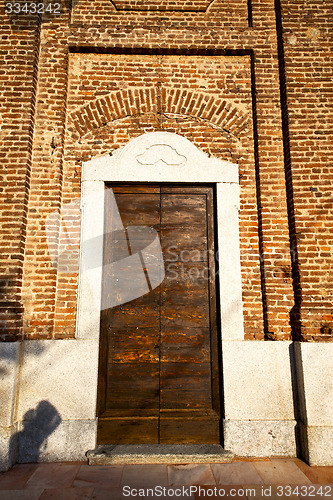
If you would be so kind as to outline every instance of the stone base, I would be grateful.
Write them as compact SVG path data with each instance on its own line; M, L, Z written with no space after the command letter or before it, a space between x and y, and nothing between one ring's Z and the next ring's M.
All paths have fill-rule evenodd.
M301 422L300 427L303 457L310 466L332 466L333 462L333 450L332 446L333 440L333 427L329 427L307 426L302 423Z
M44 439L42 423L39 427L32 422L24 422L20 424L18 436L18 456L17 461L20 463L43 462L74 461L79 461L86 460L86 453L87 447L94 447L96 442L95 440L97 420L67 420L60 423L48 437Z
M253 457L296 456L296 444L301 436L302 456L312 465L332 465L333 419L332 343L304 343L236 341L222 341L225 420L223 424L224 446L238 456ZM15 463L82 460L87 450L95 448L97 429L96 408L98 364L98 339L79 339L73 340L39 340L0 344L0 470L6 470ZM219 462L231 459L225 451L217 457L215 452L185 453L185 445L181 445L181 451L163 452L161 447L147 458L145 453L113 453L109 463L160 463L164 461L180 463L201 462ZM104 460L100 453L96 453L96 460Z
M18 441L17 439L16 426L7 427L9 428L0 427L0 472L4 472L11 468L15 463L17 459Z
M293 457L297 455L295 434L296 432L296 420L279 421L241 420L224 420L223 424L224 432L224 445L234 451L236 455L246 457L269 457L280 456Z
M200 463L230 463L234 456L232 452L225 450L219 445L157 445L99 445L96 449L87 452L88 461L89 465L129 464L144 464L169 463L177 464Z

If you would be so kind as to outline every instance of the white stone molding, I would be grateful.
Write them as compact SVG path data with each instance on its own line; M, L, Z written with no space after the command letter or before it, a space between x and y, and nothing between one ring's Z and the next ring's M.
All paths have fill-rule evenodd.
M300 427L302 451L304 457L310 465L329 466L333 465L333 449L332 445L333 439L333 344L330 342L322 342L318 343L308 342L295 342L296 364L300 410Z
M115 152L112 156L108 155L85 162L82 171L82 201L81 250L79 276L77 327L76 334L77 338L98 338L100 326L100 308L102 271L101 267L104 217L104 183L111 182L200 183L211 183L217 186L217 202L218 210L217 219L220 268L220 283L222 338L230 340L240 340L244 339L243 323L238 219L239 203L238 168L236 164L209 157L185 138L169 132L155 132L142 135L132 140L123 148ZM84 243L93 237L96 242L93 250L90 244L86 249Z
M225 419L223 423L224 435L224 446L240 456L296 456L295 430L296 426L293 399L293 384L290 366L290 347L293 342L249 341L223 341L222 345L223 357L223 368L224 405Z
M105 186L103 181L89 181L82 183L81 198L81 230L80 253L78 287L76 334L77 338L82 338L87 339L91 338L98 339L99 337L102 282L103 250L104 214L104 196ZM96 243L90 245L88 241Z
M2 342L0 345L0 432L0 472L8 470L16 460L16 444L12 441L17 429L17 419L15 413L15 405L17 397L17 389L19 372L20 350L21 342Z
M82 181L127 182L153 182L157 183L170 182L179 183L183 182L192 183L217 183L222 182L238 184L238 165L232 163L209 157L184 137L168 132L155 132L142 135L132 140L124 147L116 151L112 156L106 155L83 163ZM145 165L141 162L145 156ZM167 149L170 154L165 154Z
M82 169L81 234L76 335L77 339L91 339L99 345L102 278L103 240L105 191L105 183L110 182L138 183L142 182L167 183L214 184L216 188L217 204L217 224L219 251L220 284L222 339L231 340L244 340L238 219L239 211L239 188L238 165L209 157L185 138L168 132L156 132L142 135L132 140L123 148L117 151L112 155L108 155L85 162ZM96 373L98 365L98 355L96 355L89 369ZM97 390L97 376L89 381L94 386L93 395Z

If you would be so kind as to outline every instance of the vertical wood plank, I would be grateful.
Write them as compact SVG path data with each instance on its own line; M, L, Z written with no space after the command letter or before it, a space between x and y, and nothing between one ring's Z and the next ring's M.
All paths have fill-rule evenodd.
M163 252L166 276L161 285L148 293L124 304L101 311L101 327L98 408L98 439L100 443L187 443L219 442L219 422L220 414L218 348L216 313L214 224L213 188L209 186L137 185L118 185L106 187L113 190L124 226L151 226L159 233ZM137 230L134 241L129 245L128 232L111 233L110 208L106 206L104 247L105 263L119 258L127 252L136 252L147 245L143 231ZM109 294L110 278L106 272L103 276L103 295Z

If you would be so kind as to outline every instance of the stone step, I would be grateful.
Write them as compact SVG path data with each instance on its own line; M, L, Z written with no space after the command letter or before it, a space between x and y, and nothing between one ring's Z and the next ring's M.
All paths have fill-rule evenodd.
M200 463L226 463L231 462L234 457L233 453L222 448L222 446L215 444L205 444L191 445L187 444L171 445L148 444L138 445L130 445L100 445L94 450L89 450L86 454L89 465L129 464L154 464L158 463L177 464Z

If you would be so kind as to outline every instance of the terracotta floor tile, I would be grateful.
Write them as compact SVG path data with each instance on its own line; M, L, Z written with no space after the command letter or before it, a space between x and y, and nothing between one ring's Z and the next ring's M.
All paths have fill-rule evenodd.
M167 465L163 464L156 464L152 465L146 464L140 465L125 465L124 468L123 475L121 483L122 486L145 487L153 487L157 485L164 486L168 486L168 478Z
M177 499L182 500L195 500L194 493L191 493L189 485L185 485L181 486L166 486L165 493L163 490L163 497L160 491L155 493L157 494L152 496L150 492L144 497L147 500L155 500L168 499L173 500ZM123 500L125 500L126 497L123 497ZM127 497L130 498L132 497Z
M152 496L150 495L145 497L139 496L135 496L130 495L124 497L122 488L95 488L92 495L91 500L126 500L126 498L133 500L133 498L146 498L150 500L158 500L172 498L173 500L177 499L182 500L186 498L188 500L194 500L194 496L164 496Z
M93 488L56 488L54 489L46 489L42 494L38 500L91 500L93 492Z
M311 467L301 460L299 459L295 459L295 463L301 470L310 480L312 483L321 484L326 484L333 483L333 466L313 466Z
M310 480L306 476L299 468L294 461L286 459L272 459L268 462L254 462L253 465L263 479L265 484L272 485L305 484L310 484Z
M152 497L153 499L154 500L159 500L164 498L173 500L177 499L183 500L187 499L188 500L195 500L195 494L190 492L190 485L184 485L182 486L176 485L174 486L170 486L166 489L166 493L164 497L159 496L161 495ZM150 499L150 497L146 497Z
M196 500L207 498L214 500L222 500L222 498L231 498L237 500L245 500L253 498L253 499L257 498L255 496L251 496L251 493L248 498L245 493L247 487L243 487L242 485L223 485L221 486L200 486L198 492L194 494ZM254 486L251 490L252 493L256 491Z
M252 463L248 462L236 462L229 464L212 464L211 467L216 480L216 484L221 485L235 485L258 484L263 484L264 482Z
M134 497L124 497L122 493L122 488L94 488L91 500L126 500L126 498L132 499Z
M105 466L94 466L82 465L79 470L73 482L73 487L94 487L98 486L108 488L115 488L120 486L121 479L123 471L123 465Z
M52 463L48 464L44 463L43 464L39 464L36 470L29 479L26 484L26 488L67 488L71 487L75 477L81 467L78 465L72 465L61 463Z
M22 490L1 490L0 493L0 500L37 500L39 499L41 495L43 490L41 489L24 489Z
M215 480L211 468L209 464L191 464L187 465L174 465L176 466L168 465L168 472L169 482L170 486L181 485L195 485L199 484L204 485L215 485Z
M246 462L263 461L268 461L271 459L268 457L234 457L232 460L232 462Z
M76 461L64 462L60 462L64 465L77 465L81 466L84 465L88 465L88 461L86 460L84 461Z
M253 493L254 495L255 486L261 492L262 487L266 488L265 487L265 485L257 485L250 487L252 486L244 485L225 485L221 487L226 490L226 494L229 498L238 499L236 500L246 499L244 500L254 498ZM232 488L232 494L231 496L230 492ZM236 490L236 495L235 493Z
M304 500L333 500L333 484L312 484L310 485L303 485L299 487L299 499ZM295 484L293 488L296 488Z
M8 472L0 474L0 500L122 500L135 498L131 494L124 496L122 486L126 485L136 489L142 488L151 489L158 485L167 489L165 496L149 494L149 500L156 500L161 498L198 499L203 498L220 499L224 496L214 494L215 483L222 485L215 487L224 489L226 499L243 500L333 500L333 487L327 483L332 483L333 467L310 467L299 459L281 459L274 459L234 461L230 464L204 464L172 465L156 464L101 466L88 466L85 462L71 463L17 464ZM184 487L189 491L189 486L200 485L202 491L189 496L178 492L177 496L167 492ZM229 494L232 487L239 493ZM278 490L277 485L284 486ZM209 491L209 495L202 494ZM289 484L291 489L287 490Z
M150 495L145 497L139 496L135 497L130 495L124 497L122 488L95 488L92 495L91 500L126 500L126 498L133 500L133 498L146 498L150 500L161 500L169 498L175 500L176 497L179 500L195 500L195 497L193 495L185 496L167 496L169 495L164 496L158 495L160 496L152 496Z
M5 473L0 473L0 490L19 489L24 488L27 482L31 476L36 470L39 464L17 464Z

